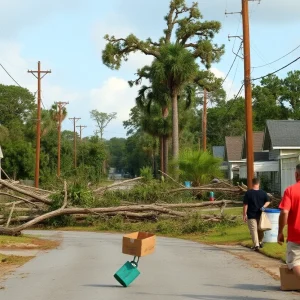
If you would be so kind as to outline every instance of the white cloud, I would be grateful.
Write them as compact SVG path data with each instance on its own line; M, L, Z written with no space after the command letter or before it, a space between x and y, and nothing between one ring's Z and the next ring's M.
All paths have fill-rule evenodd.
M231 99L237 94L239 89L237 87L233 81L228 77L227 78L223 85L223 89L225 90L227 95L227 99ZM225 73L216 68L211 68L210 70L215 76L219 78L223 78L224 79L226 75Z
M138 87L135 86L131 88L126 80L121 78L115 77L110 77L105 81L100 88L95 88L90 91L90 110L95 109L99 111L109 113L116 112L117 116L115 120L112 120L106 129L104 137L106 138L110 138L114 136L125 137L126 133L125 129L123 127L123 121L128 120L131 108L134 107L137 94Z
M113 112L117 112L117 121L123 121L129 118L130 109L135 105L135 100L137 93L137 87L130 87L127 81L121 78L111 77L105 81L101 87L97 89L90 90L91 104L92 109L96 109L99 111L109 113Z

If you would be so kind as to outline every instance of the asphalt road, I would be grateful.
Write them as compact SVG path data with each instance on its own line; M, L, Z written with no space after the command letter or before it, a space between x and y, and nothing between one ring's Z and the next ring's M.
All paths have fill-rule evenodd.
M280 291L278 283L262 270L253 268L245 262L217 248L181 240L162 238L158 238L156 252L148 257L141 258L139 266L141 274L129 288L123 288L114 280L113 275L130 257L121 254L121 235L80 232L62 232L63 242L59 248L39 255L14 273L3 283L4 289L0 290L0 300L120 300L190 299L205 299L209 300L220 299L263 299L267 300L278 299L299 299L299 295ZM52 235L58 233L50 232L43 232L44 235Z

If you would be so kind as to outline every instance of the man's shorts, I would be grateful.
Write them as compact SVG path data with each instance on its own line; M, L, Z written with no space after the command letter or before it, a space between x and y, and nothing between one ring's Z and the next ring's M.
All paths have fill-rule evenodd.
M287 264L289 269L292 269L297 266L300 266L300 244L290 242L287 243L286 262Z

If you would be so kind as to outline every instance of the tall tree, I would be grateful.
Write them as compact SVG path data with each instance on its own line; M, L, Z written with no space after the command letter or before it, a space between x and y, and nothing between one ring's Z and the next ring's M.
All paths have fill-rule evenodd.
M266 121L268 119L287 119L289 115L289 109L283 104L282 98L284 91L283 82L275 74L270 76L262 79L259 85L255 86L253 89L253 106L254 122L254 126L256 130L264 130Z
M107 114L109 113L100 112L96 110L92 110L90 113L92 119L96 122L99 129L100 134L100 138L102 141L103 137L104 130L111 121L111 120L115 119L117 114L116 112L111 113Z
M35 100L34 95L30 93L27 89L21 87L15 86L8 86L0 84L0 125L5 126L9 128L10 127L6 126L14 120L18 120L21 124L25 124L31 119L35 109Z
M178 115L177 100L185 84L192 82L197 74L197 67L196 60L200 58L201 63L207 68L211 67L211 63L218 61L224 52L224 46L219 46L213 43L213 39L216 33L218 33L221 27L220 23L216 21L202 21L202 16L198 8L198 4L194 3L189 7L186 5L184 0L171 0L169 11L165 19L167 27L164 31L164 36L157 42L153 42L151 37L144 42L132 34L125 38L116 38L113 36L106 35L105 38L108 42L102 56L103 63L107 66L113 69L119 69L122 61L127 59L130 53L138 51L155 58L154 65L154 69L169 89L170 96L172 99L172 116L173 121L172 142L173 146L172 150L175 160L178 156L179 151L178 132ZM138 78L135 83L139 83L144 76L145 69L138 70Z
M144 86L139 90L139 94L136 100L137 107L141 110L141 126L142 130L148 133L154 137L159 137L160 145L160 168L164 173L168 173L168 139L171 134L172 130L170 124L169 111L169 107L170 99L166 90L164 86L160 82L157 86L153 86L149 87ZM149 80L153 82L152 78L149 77Z
M282 81L283 83L283 90L282 94L281 101L287 103L287 105L291 107L291 116L295 119L299 119L300 117L300 70L294 71L288 72L288 73L287 77Z

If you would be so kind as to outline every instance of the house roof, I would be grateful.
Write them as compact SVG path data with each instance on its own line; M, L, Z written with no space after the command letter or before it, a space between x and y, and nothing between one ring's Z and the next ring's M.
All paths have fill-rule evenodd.
M212 148L213 152L213 156L216 157L223 159L224 159L225 153L225 146L213 146Z
M243 137L244 136L228 136L226 137L225 138L225 144L226 150L225 154L227 159L227 161L240 161L242 158Z
M263 147L265 149L271 150L272 149L296 148L300 148L300 120L267 120L266 123L265 135Z
M255 131L257 132L253 132L253 152L260 152L263 150L264 132L262 131ZM246 158L246 136L245 134L243 141L243 147L242 154L242 158Z

